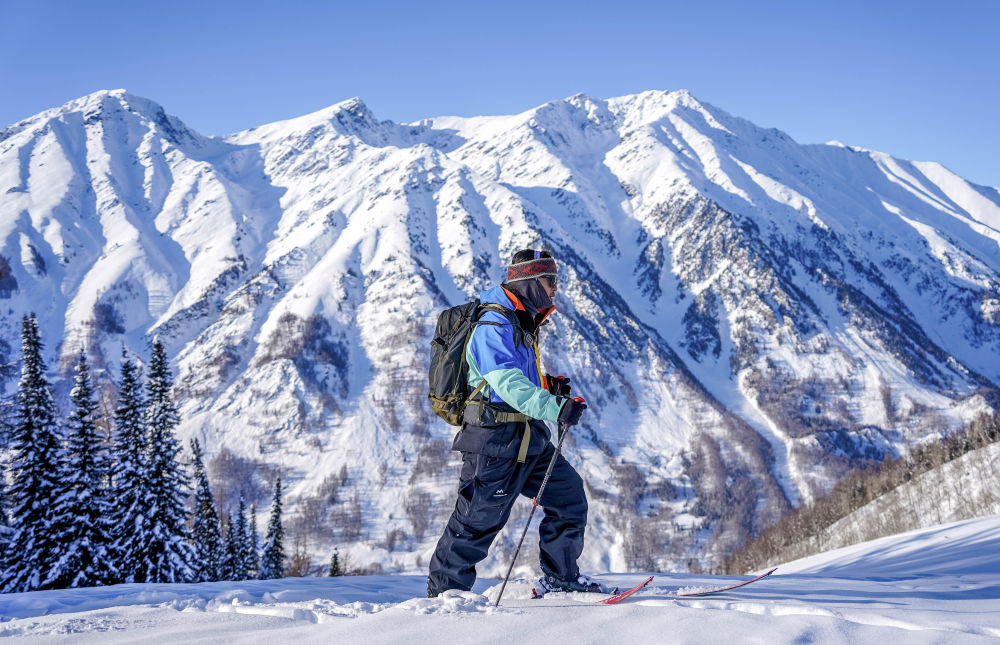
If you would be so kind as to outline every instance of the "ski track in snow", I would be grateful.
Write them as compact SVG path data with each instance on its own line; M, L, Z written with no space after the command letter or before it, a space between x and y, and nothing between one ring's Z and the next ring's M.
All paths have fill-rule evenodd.
M836 643L987 643L1000 639L1000 614L995 610L1000 596L1000 564L994 556L1000 546L1000 515L920 530L841 549L782 565L774 575L739 590L696 599L671 596L679 587L711 586L744 578L683 574L656 574L653 585L616 606L600 606L587 594L550 594L540 600L530 599L532 583L520 579L509 584L499 609L493 606L500 585L494 580L480 580L472 592L451 591L435 599L423 598L424 580L421 576L374 576L351 578L311 578L177 585L119 585L110 587L0 595L0 637L23 643L135 643L140 642L259 643L292 642L299 644L341 642L389 643L632 642L636 640L662 642L666 633L674 643L791 642ZM629 585L639 582L646 573L598 575L606 583Z

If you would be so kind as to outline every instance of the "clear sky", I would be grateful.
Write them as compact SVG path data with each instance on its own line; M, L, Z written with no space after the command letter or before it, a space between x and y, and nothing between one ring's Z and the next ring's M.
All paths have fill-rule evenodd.
M212 1L0 0L0 127L97 90L122 88L154 100L204 135L224 134L313 111L359 95L379 118L405 122L441 115L510 114L581 92L601 99L653 89L688 89L701 100L766 127L778 127L803 144L836 140L909 159L938 161L976 183L1000 186L1000 0L899 1L799 0L795 2L694 0L649 2L481 1Z

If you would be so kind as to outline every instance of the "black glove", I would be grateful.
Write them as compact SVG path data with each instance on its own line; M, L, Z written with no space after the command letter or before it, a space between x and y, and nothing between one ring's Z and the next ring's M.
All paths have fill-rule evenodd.
M568 397L570 394L570 378L562 376L553 376L548 374L545 376L547 389L551 394L555 395Z
M558 418L558 422L570 426L576 425L580 420L582 413L587 407L585 400L581 397L567 398L562 407Z

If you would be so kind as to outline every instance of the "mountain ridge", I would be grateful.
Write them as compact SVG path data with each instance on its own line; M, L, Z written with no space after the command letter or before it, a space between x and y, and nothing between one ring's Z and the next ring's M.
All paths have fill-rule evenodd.
M299 530L315 550L342 540L364 557L404 569L418 568L451 501L450 430L425 405L426 350L436 311L471 297L501 277L505 260L518 248L546 245L559 258L563 285L545 349L545 364L568 375L593 404L567 451L586 477L593 507L590 562L625 567L708 564L795 506L825 492L848 467L894 454L996 407L1000 368L989 359L1000 347L1000 198L937 165L831 145L800 145L778 130L760 128L681 91L644 93L604 100L580 94L507 117L437 117L407 124L379 120L357 97L306 115L219 137L202 137L153 102L118 90L98 92L22 121L0 132L0 293L9 314L0 323L0 363L14 360L18 314L37 308L58 374L85 343L110 382L123 346L141 356L153 335L163 340L175 364L185 437L198 437L211 455L229 450L247 462L251 478L282 468L300 518L343 469L336 493ZM395 530L407 536L405 553L377 543ZM496 567L510 536L484 566Z

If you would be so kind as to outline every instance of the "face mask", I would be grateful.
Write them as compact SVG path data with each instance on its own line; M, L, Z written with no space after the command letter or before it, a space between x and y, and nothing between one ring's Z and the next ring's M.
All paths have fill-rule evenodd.
M537 279L529 279L509 283L505 286L520 299L528 313L533 317L537 315L540 311L548 308L553 305L552 299L548 295L543 287L538 283Z

